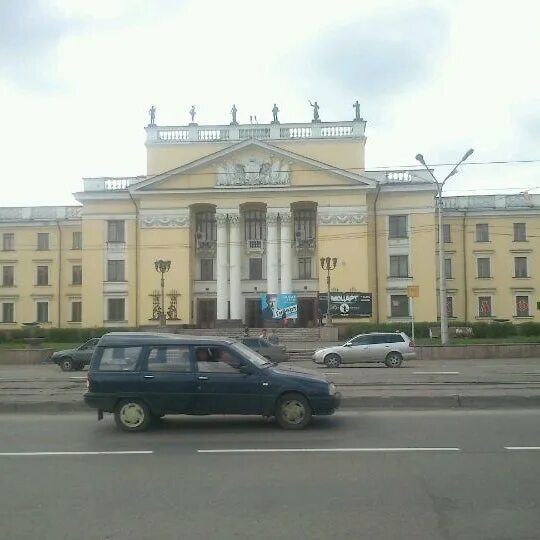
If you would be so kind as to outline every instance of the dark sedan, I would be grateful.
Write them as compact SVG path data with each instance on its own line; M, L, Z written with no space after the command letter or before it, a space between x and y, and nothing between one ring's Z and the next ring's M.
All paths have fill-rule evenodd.
M92 338L78 347L73 349L68 349L54 352L51 357L51 361L57 364L64 371L80 370L90 363L91 358L96 346L99 341L99 338Z

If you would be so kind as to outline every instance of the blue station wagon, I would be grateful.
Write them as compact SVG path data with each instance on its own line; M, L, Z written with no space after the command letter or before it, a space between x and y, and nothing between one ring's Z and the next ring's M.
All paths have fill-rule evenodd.
M92 358L87 377L87 391L84 396L86 404L98 410L98 419L103 418L103 412L113 413L118 427L129 432L146 430L154 419L169 414L203 415L218 414L260 415L275 418L279 425L286 429L301 429L309 425L312 415L330 415L339 407L341 397L335 386L317 372L299 367L277 366L243 344L234 340L194 336L128 332L106 334L100 340Z

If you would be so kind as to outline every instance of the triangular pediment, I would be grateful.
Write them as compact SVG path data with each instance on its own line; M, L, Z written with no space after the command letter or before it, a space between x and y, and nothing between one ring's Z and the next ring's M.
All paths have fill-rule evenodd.
M294 187L300 183L306 185L312 177L316 185L348 185L374 187L374 182L360 175L278 147L256 139L249 139L176 168L151 177L130 187L132 192L137 192L190 189L195 187L238 188Z

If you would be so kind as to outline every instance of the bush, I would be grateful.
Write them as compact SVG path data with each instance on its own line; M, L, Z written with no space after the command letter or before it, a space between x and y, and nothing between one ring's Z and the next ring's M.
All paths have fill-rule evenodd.
M532 322L525 322L520 324L516 326L517 334L521 336L540 336L540 323Z
M138 329L130 328L39 328L26 328L20 329L0 331L0 342L21 341L26 337L43 337L46 341L62 343L81 343L93 337L100 337L104 334L109 332L128 331L133 331Z
M369 323L364 323L343 324L338 327L339 339L348 339L358 334L373 332L395 332L397 331L406 333L409 337L412 334L411 323L404 322L388 323ZM436 322L415 322L415 337L429 337L429 328L435 326L435 327L440 324Z

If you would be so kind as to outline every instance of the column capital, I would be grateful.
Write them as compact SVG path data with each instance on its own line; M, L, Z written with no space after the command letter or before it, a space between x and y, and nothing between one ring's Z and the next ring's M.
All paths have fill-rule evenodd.
M223 213L217 213L216 211L216 223L218 227L225 227L228 221L227 214Z
M279 214L280 218L282 223L290 223L292 219L292 213L289 211L280 211Z
M238 213L229 213L228 216L229 223L234 226L239 225L240 221L240 214Z
M267 224L277 224L278 218L278 212L267 211L266 216L266 220Z

